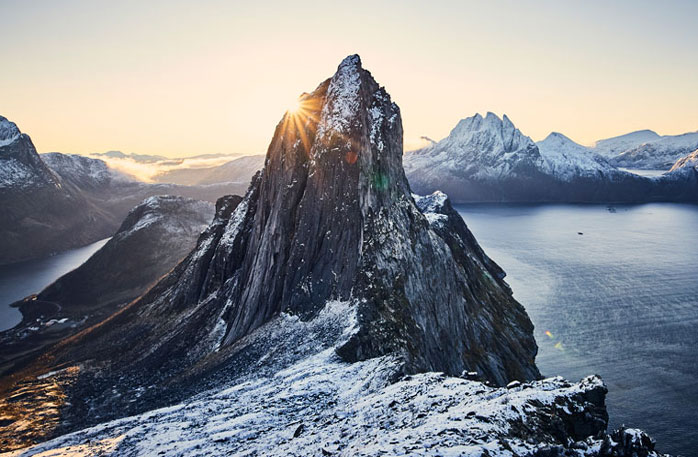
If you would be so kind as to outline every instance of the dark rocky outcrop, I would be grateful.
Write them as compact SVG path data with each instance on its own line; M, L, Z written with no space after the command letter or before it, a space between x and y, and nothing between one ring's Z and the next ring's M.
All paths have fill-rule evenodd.
M361 65L358 55L344 60L333 77L301 97L302 111L286 114L277 127L268 151L264 169L255 177L245 197L231 214L232 203L222 202L212 225L203 233L194 250L177 268L144 296L107 321L64 344L43 360L55 365L82 363L66 416L89 422L110 411L128 411L117 397L103 394L104 384L114 383L106 373L119 373L119 388L127 391L143 385L152 385L152 398L165 399L164 386L176 397L174 385L190 384L191 374L205 366L208 374L237 360L248 360L244 366L254 366L256 355L240 346L246 337L281 313L312 321L330 300L349 301L357 317L354 332L337 347L337 352L345 361L357 361L387 354L400 358L402 372L439 371L459 375L463 370L476 371L492 383L502 385L514 379L529 380L540 376L533 360L537 351L530 320L502 280L503 274L484 254L458 215L447 205L440 208L448 222L435 230L415 203L402 168L402 128L399 108Z

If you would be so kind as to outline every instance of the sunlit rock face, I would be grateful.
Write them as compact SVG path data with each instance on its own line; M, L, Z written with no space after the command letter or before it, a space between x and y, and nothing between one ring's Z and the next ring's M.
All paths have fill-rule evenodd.
M274 133L263 168L240 203L219 202L216 217L187 258L149 292L109 320L56 349L47 359L56 364L80 362L83 369L69 389L71 407L65 409L65 430L162 405L209 386L275 372L308 355L331 348L344 363L363 361L382 356L391 357L392 380L407 372L440 371L450 374L477 372L480 378L497 385L540 377L534 362L537 349L532 323L503 280L504 272L486 256L445 196L433 195L421 209L416 205L402 167L402 126L399 108L354 55L342 61L335 75L301 98L301 109L286 113ZM329 303L343 302L347 311L328 320L323 317ZM310 332L283 325L290 318L319 330Z

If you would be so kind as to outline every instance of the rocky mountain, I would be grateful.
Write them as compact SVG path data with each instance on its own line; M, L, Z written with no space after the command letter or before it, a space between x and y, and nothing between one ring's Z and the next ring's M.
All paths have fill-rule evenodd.
M29 136L20 132L16 125L0 116L0 205L3 210L3 216L0 220L0 265L47 255L50 253L84 245L110 235L119 224L114 215L96 205L72 183L63 179L45 164L37 153Z
M201 168L183 168L164 171L154 176L154 180L158 182L179 184L184 185L206 185L222 183L238 183L246 187L248 186L253 175L264 166L265 155L253 155L238 158L230 161L218 166Z
M456 202L637 202L662 201L698 201L698 189L692 181L676 175L654 180L618 169L612 160L608 160L598 153L599 148L610 151L656 135L647 130L599 142L596 148L587 148L556 132L550 134L545 140L535 143L517 129L506 115L501 119L490 112L485 117L478 115L462 120L445 139L418 150L407 152L404 158L405 171L414 190L423 194L440 190L445 192Z
M214 209L211 203L172 196L158 196L149 198L131 210L119 229L107 243L81 266L60 278L39 293L14 304L22 312L23 320L18 326L0 334L0 373L16 369L18 363L23 363L41 347L78 332L104 319L132 300L138 297L187 255L194 246L198 237L213 218Z
M455 202L488 202L511 201L534 202L552 201L583 202L641 201L653 193L653 185L649 180L618 170L599 155L558 133L553 133L537 144L518 130L506 115L502 119L489 112L484 118L478 114L460 121L446 138L422 149L406 153L404 159L405 170L414 190L419 193L428 193L438 190L445 191Z
M612 438L606 435L605 387L595 376L573 386L560 379L541 381L534 360L537 349L530 320L503 279L505 273L487 257L443 193L414 199L402 167L402 126L399 108L363 67L358 56L348 56L333 76L300 98L302 109L284 115L271 140L263 170L257 174L240 204L222 199L213 220L187 258L148 292L99 325L69 339L4 383L3 397L14 400L23 420L5 409L4 443L8 447L160 406L176 405L130 419L112 422L30 449L29 453L84 445L88 453L135 455L153 450L173 455L226 452L265 455L360 455L441 453L483 455L519 451L544 455L604 455L636 448L650 453L654 445L638 431L620 431ZM508 144L511 150L538 161L534 152ZM199 396L175 406L194 393Z
M675 162L698 148L698 132L694 132L671 136L662 136L661 138L627 149L611 159L616 166L623 167L641 169L647 169L666 170L670 169Z
M110 236L118 229L121 222L131 209L145 198L156 195L176 195L214 202L222 195L245 191L247 184L230 182L214 184L186 186L173 184L154 184L135 181L112 169L102 160L72 154L50 153L38 155L29 136L20 132L16 125L5 118L0 116L0 203L3 209L3 217L0 221L0 264L8 264L45 256L68 249L79 247Z
M626 151L637 147L643 144L658 140L662 137L652 130L640 130L626 134L597 141L594 145L593 149L597 153L608 159L610 159Z

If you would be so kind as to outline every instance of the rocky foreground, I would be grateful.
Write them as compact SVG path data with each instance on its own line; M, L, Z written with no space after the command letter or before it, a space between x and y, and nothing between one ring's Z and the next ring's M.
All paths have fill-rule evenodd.
M439 373L427 373L403 377L397 382L389 381L399 369L399 362L388 356L355 363L344 363L331 347L323 350L317 345L318 352L270 375L252 378L203 393L184 403L92 427L7 456L131 456L154 455L179 456L460 456L656 456L653 440L637 429L623 429L610 434L605 433L608 418L604 405L606 388L599 377L591 376L574 385L558 377L526 383L513 382L507 387L495 388L477 380L477 373L464 373L464 377L452 377ZM304 323L296 317L282 315L266 325L265 332L302 333L315 336L328 326L345 324L353 309L347 302L331 302L312 323ZM350 335L355 318L343 332ZM58 378L63 373L47 373ZM138 393L130 401L139 402Z

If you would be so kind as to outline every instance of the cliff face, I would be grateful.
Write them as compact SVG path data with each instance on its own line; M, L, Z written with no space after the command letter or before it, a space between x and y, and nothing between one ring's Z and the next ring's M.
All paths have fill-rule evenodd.
M215 218L188 257L148 293L105 322L61 345L44 359L54 365L81 363L81 370L69 387L71 407L65 408L63 430L106 416L131 414L176 397L206 376L224 376L228 380L279 368L304 354L332 346L345 362L356 362L386 355L396 360L394 375L426 371L477 372L480 378L501 386L512 380L530 380L540 377L534 361L537 348L531 322L502 279L504 274L481 250L471 233L444 197L435 195L420 209L413 198L402 168L402 128L399 108L354 55L342 61L335 75L301 98L301 110L286 114L277 127L263 167L239 205L221 201ZM317 339L288 329L272 330L282 316L290 316L323 328ZM346 303L346 313L326 324L319 323L329 303ZM126 401L138 386L151 386L137 404ZM118 373L118 380L107 373Z

